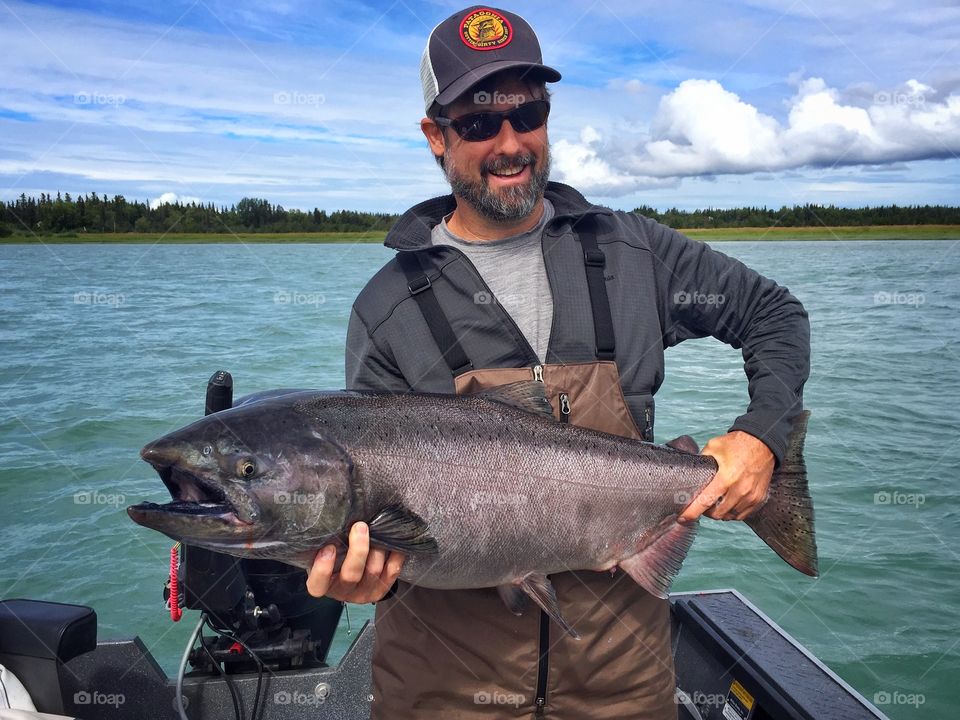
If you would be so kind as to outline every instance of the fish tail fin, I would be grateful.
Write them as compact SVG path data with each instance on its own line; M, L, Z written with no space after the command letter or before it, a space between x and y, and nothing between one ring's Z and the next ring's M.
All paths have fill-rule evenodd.
M762 507L744 521L755 533L785 561L801 572L813 577L818 577L818 565L816 541L814 531L814 515L812 499L809 493L806 469L803 453L809 411L803 411L794 419L785 456L779 468L773 473L768 500Z

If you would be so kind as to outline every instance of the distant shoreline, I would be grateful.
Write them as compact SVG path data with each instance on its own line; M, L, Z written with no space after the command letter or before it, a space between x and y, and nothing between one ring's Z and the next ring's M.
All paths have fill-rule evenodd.
M249 243L326 244L341 243L363 243L378 244L384 241L385 232L320 232L316 233L144 233L72 233L34 236L14 235L0 238L0 244L182 244ZM756 241L894 240L960 240L960 225L892 225L886 226L790 227L755 228L713 228L681 229L682 232L695 239L714 242L747 240Z

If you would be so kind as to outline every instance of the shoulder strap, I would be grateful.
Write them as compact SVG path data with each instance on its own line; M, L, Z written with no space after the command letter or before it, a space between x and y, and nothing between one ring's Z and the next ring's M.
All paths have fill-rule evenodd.
M419 251L399 251L396 256L398 263L406 276L410 293L416 301L436 343L445 361L455 377L465 372L472 370L473 366L456 337L451 326L436 297Z
M598 247L595 228L592 221L587 221L581 228L577 228L577 235L583 249L586 275L594 323L596 350L596 357L600 360L615 360L615 345L614 328L604 275L605 265L605 255Z
M449 322L436 297L421 254L417 251L399 251L396 256L398 263L406 276L410 293L415 299L445 361L455 377L474 368L456 337ZM605 268L605 256L598 246L595 227L592 220L575 229L583 250L586 275L595 331L596 356L598 360L614 360L616 354L614 328L604 274Z

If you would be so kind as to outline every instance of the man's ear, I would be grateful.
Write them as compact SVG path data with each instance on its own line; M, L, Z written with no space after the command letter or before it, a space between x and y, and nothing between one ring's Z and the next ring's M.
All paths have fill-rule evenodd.
M420 123L421 130L426 138L433 154L438 157L442 157L445 150L445 141L443 132L441 127L428 118L424 117Z

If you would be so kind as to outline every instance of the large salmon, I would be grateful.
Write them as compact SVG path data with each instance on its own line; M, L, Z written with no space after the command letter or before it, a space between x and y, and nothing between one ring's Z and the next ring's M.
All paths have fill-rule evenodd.
M371 544L408 554L400 578L415 585L441 589L498 587L509 608L518 613L527 594L571 634L576 634L561 616L548 574L572 570L611 570L619 566L648 591L664 598L694 538L696 525L676 522L680 510L709 483L718 467L713 457L698 455L691 440L686 446L691 452L602 433L554 420L542 382L518 382L471 396L356 392L278 391L260 394L148 444L140 455L156 468L175 501L167 504L142 503L127 509L133 520L183 542L242 557L272 558L308 569L317 549L334 541L342 550L350 525L361 520L369 523ZM802 453L807 412L796 418L786 458L774 475L768 502L745 522L786 561L809 576L817 573L812 507Z

